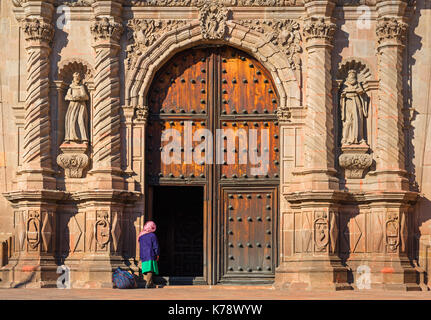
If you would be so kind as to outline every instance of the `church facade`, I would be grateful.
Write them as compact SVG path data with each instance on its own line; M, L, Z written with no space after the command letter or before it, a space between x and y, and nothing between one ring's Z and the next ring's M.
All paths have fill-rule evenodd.
M0 287L56 287L61 273L66 269L71 288L112 287L112 272L117 266L139 274L139 250L136 238L146 221L155 220L161 249L160 278L170 284L272 284L279 289L336 290L382 289L393 290L427 290L430 267L431 227L431 156L429 114L431 79L431 9L425 0L279 0L75 0L67 1L13 0L0 3L1 30L0 35L0 181L0 230L1 250Z

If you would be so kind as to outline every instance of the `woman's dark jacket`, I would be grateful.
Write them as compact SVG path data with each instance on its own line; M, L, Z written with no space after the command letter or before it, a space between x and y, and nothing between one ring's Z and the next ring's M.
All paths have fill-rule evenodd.
M148 233L143 235L139 238L140 248L140 261L156 260L156 257L159 256L159 247L157 238L155 234L153 233Z

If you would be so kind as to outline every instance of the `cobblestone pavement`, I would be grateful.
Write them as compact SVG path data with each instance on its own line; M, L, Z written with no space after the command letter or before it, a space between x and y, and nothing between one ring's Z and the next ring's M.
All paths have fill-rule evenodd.
M224 286L168 286L163 288L151 289L131 289L127 290L111 289L0 289L0 300L13 300L17 299L32 300L51 300L55 299L64 300L84 300L88 299L101 300L215 300L301 300L370 300L431 300L431 292L405 292L383 291L369 291L319 292L277 290L270 287Z

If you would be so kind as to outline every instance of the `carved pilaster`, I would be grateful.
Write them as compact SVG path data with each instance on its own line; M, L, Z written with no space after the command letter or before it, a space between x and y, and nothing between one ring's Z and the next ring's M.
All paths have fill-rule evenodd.
M95 20L91 26L91 31L93 38L93 46L96 52L95 63L95 74L94 78L95 86L94 98L93 137L93 173L105 173L109 175L118 175L120 172L120 147L121 143L120 134L120 90L119 67L119 58L118 56L120 47L119 42L123 29L122 25L112 19L104 17ZM103 188L109 188L113 186L108 184Z
M54 188L55 184L50 177L52 171L51 146L51 129L49 97L49 74L50 68L49 57L51 50L50 46L54 33L54 29L50 22L46 21L42 18L27 18L22 21L22 26L25 37L25 44L27 52L27 76L26 87L27 95L25 105L25 125L23 163L20 173L22 174L18 182L20 188L28 188L27 179L28 175L38 175L39 186L36 188Z
M404 98L403 97L403 78L402 74L403 66L403 55L407 25L400 18L388 17L380 17L377 23L376 32L377 38L378 66L378 70L380 82L378 94L378 109L376 158L376 174L381 176L380 183L384 189L390 189L407 190L408 184L405 174L405 160L404 147L405 143L403 129L404 122L403 109Z
M305 164L304 173L307 184L303 186L307 189L338 189L338 182L335 177L334 160L334 147L335 145L333 127L334 127L332 111L333 107L332 98L331 55L332 47L332 42L336 27L328 18L320 17L311 17L306 22L303 29L304 37L306 41L306 48L308 56L308 64L306 96L307 116L306 122L305 157Z

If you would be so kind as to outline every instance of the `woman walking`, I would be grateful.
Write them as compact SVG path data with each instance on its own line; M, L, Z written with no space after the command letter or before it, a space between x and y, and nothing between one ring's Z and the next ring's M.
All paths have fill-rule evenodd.
M153 277L153 273L158 275L158 267L157 262L159 258L159 247L157 238L154 233L156 230L156 224L152 221L148 221L144 226L142 232L138 235L138 239L140 246L140 257L142 268L142 272L144 276L144 280L146 281L146 288L154 288Z

